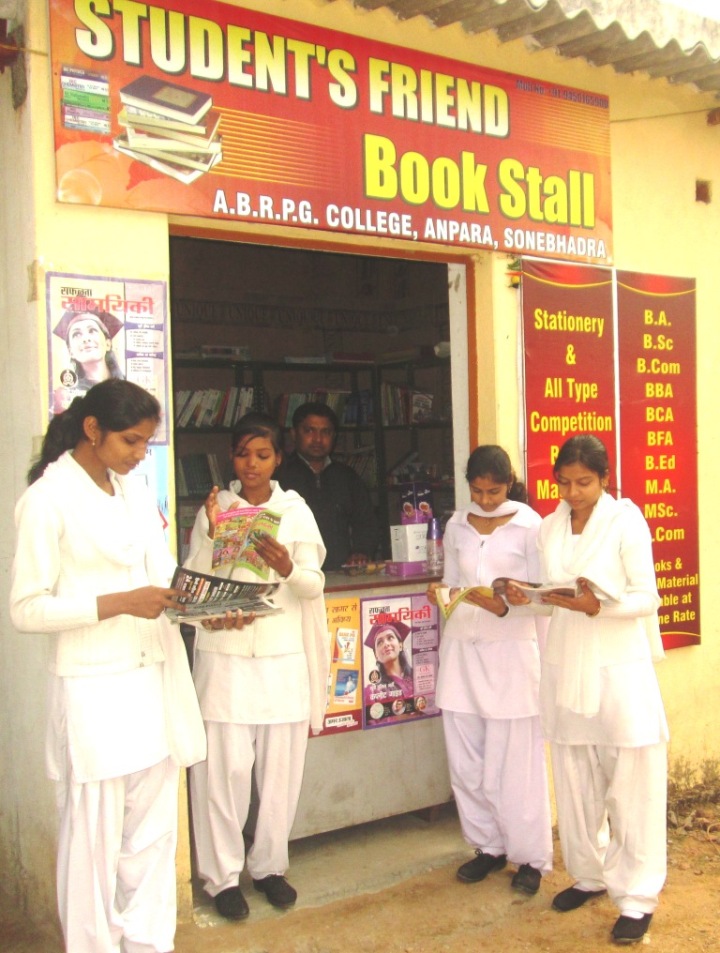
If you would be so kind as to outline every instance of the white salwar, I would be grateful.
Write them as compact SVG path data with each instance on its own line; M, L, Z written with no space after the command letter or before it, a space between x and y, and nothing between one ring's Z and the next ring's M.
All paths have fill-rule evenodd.
M449 770L464 839L474 848L495 856L505 854L513 864L529 864L544 873L552 869L552 834L544 748L538 713L538 689L540 674L538 627L544 630L544 620L523 609L513 609L503 618L465 603L457 607L445 625L441 642L437 702L442 711ZM493 512L493 517L513 514L511 519L486 536L479 535L468 520L468 513L486 514L474 504L450 517L444 538L445 562L443 581L448 587L489 586L498 575L533 581L540 575L536 541L541 518L522 502L507 502Z
M260 617L244 629L210 632L198 627L193 674L208 738L208 758L189 772L193 823L198 872L210 897L238 884L239 873L246 867L254 880L286 872L288 865L288 842L299 799L309 730L320 730L326 705L330 649L323 598L324 576L320 569L326 553L312 513L295 491L285 492L273 481L271 498L264 507L282 515L277 539L289 549L294 567L274 598L284 612ZM208 519L203 508L198 514L192 535L187 567L206 572L211 569L212 541L208 536ZM259 796L258 814L253 845L245 857L243 831L249 812L253 768ZM241 485L236 481L217 497L221 510L251 505L240 497ZM234 570L231 578L249 581L258 580L249 570ZM270 582L278 577L271 571Z
M11 594L11 615L19 631L56 633L57 637L48 685L47 770L55 782L60 821L57 867L58 907L68 953L162 953L172 950L176 917L175 859L179 768L205 756L205 737L181 635L164 617L151 621L124 615L98 621L96 596L149 584L167 586L175 565L166 546L156 505L141 480L110 475L115 495L104 493L68 452L47 468L44 475L25 492L16 509L18 533Z
M553 608L541 684L541 712L545 737L550 740L561 845L566 867L580 889L606 890L622 914L633 916L654 912L666 874L666 802L668 729L652 659L662 657L657 612L660 600L657 592L649 528L637 507L629 501L602 495L581 534L572 536L569 506L564 501L542 524L539 540L544 582L560 586L585 577L598 588L602 611L595 617L559 608Z

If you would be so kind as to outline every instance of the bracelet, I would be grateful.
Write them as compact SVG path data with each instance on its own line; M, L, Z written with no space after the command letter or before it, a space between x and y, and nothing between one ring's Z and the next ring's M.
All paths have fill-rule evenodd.
M510 609L509 605L506 604L505 607L504 612L501 613L498 617L498 618L502 618L506 616L509 613Z
M586 615L587 616L592 618L598 615L601 609L601 604L599 604L597 608L594 612L587 612Z

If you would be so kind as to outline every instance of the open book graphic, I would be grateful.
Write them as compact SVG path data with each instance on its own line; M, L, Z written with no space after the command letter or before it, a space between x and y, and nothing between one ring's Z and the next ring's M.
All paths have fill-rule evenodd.
M212 567L214 572L239 568L249 569L261 579L268 579L270 570L267 564L258 553L255 544L256 538L263 535L277 536L281 518L279 514L260 507L246 507L225 511L217 517L213 544Z
M239 582L178 567L175 572L171 583L172 587L183 591L186 595L180 599L184 607L184 611L176 609L165 609L167 615L173 622L195 622L223 615L228 611L235 612L239 610L246 614L264 615L281 612L281 608L274 604L271 597L279 587L280 583L255 583Z

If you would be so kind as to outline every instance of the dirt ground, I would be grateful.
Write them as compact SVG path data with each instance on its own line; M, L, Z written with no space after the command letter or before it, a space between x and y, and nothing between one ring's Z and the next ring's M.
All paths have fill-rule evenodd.
M511 868L494 874L481 884L463 885L455 879L455 865L438 868L387 889L318 907L273 914L269 919L203 928L195 924L180 924L176 940L176 953L467 953L475 950L508 953L585 953L612 948L609 932L618 913L606 898L600 898L571 913L559 914L549 908L553 895L569 884L556 846L556 869L545 879L537 896L527 898L510 889ZM720 949L720 804L697 807L669 831L669 872L659 909L641 946L651 946L666 953L717 953ZM0 923L0 945L5 953L61 953L62 945L55 925L31 933L22 924Z

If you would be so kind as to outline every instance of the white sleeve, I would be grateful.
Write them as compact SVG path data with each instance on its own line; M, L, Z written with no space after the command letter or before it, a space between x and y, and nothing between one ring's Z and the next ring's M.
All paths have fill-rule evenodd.
M323 595L325 578L320 566L317 544L310 542L301 542L288 547L291 552L293 567L290 574L285 578L284 582L291 586L294 594L299 598L307 599Z
M13 624L21 632L52 633L90 625L98 621L96 593L59 597L56 593L60 570L60 536L64 529L61 510L37 493L26 491L17 504L15 513L17 541L13 565L10 598L10 613Z

